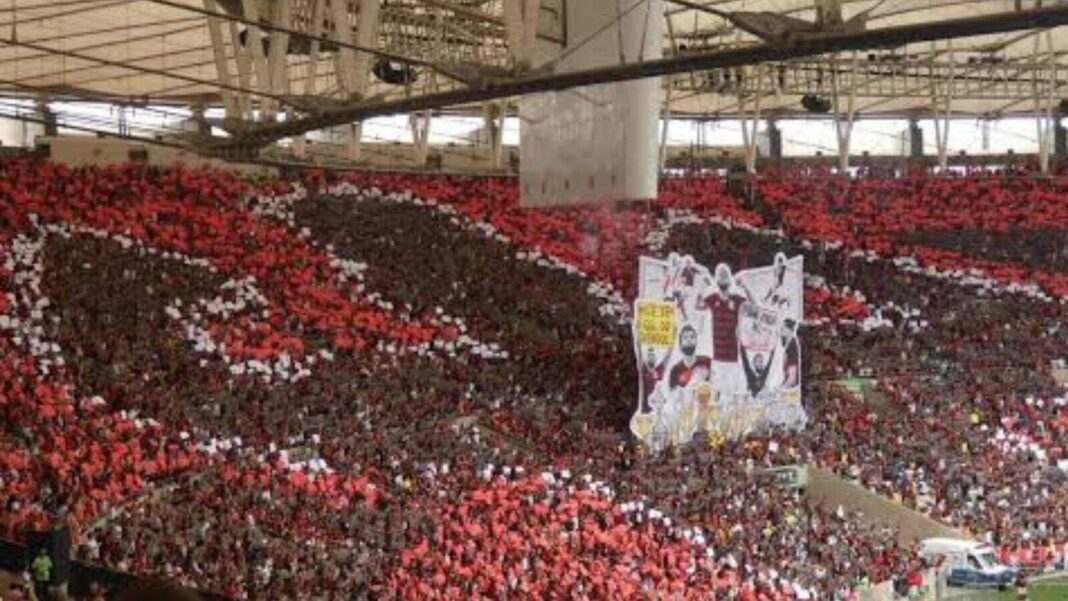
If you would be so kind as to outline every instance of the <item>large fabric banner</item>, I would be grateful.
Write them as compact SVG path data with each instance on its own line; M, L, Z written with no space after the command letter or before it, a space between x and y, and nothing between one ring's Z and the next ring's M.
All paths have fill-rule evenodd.
M687 443L700 433L711 441L720 441L774 426L803 427L807 419L801 403L801 348L797 333L803 317L803 258L776 254L772 265L733 273L727 264L718 264L713 272L690 257L671 254L666 261L642 256L639 265L639 296L635 301L633 331L640 383L638 405L631 421L632 432L655 450Z

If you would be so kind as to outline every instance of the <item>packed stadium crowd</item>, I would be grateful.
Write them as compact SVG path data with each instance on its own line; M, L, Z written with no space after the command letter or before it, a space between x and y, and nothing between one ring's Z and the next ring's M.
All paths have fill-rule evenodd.
M136 167L71 169L45 162L0 163L0 414L0 536L16 540L61 518L73 524L79 559L124 571L160 574L198 589L243 598L411 599L488 597L626 599L678 593L679 598L776 599L848 599L863 587L918 571L917 555L892 530L839 507L823 507L760 476L764 467L816 464L999 546L1009 559L1039 547L1053 556L1068 539L1065 390L1049 374L1049 363L1068 348L1065 247L1068 187L1056 180L985 178L840 181L835 178L777 178L758 184L759 205L728 194L716 179L667 180L657 203L535 212L518 207L516 184L508 179L306 173L291 181L246 182L229 173ZM623 435L638 394L625 300L634 297L638 256L671 252L743 267L782 253L805 255L806 430L753 432L737 441L704 441L655 457ZM860 402L835 381L869 373L876 382L870 399Z

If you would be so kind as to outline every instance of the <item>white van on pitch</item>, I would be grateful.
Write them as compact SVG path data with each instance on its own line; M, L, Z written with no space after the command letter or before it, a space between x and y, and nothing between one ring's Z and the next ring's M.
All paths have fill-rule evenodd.
M920 553L923 558L931 562L936 562L940 557L944 558L943 568L948 570L947 584L951 586L968 587L990 587L1005 588L1013 583L1017 573L1015 569L1001 564L992 546L972 541L948 538L930 538L922 541L920 545Z

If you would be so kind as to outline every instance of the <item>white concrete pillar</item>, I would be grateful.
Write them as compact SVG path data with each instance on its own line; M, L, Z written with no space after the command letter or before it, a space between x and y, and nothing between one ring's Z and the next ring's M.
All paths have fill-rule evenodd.
M521 101L520 187L522 204L529 206L599 202L626 199L651 199L657 196L659 140L659 119L662 102L661 77L626 82L581 87L561 92L527 95ZM555 72L567 72L618 64L622 55L630 60L660 58L664 41L664 0L648 0L617 21L617 0L583 0L567 2L567 54L555 63Z

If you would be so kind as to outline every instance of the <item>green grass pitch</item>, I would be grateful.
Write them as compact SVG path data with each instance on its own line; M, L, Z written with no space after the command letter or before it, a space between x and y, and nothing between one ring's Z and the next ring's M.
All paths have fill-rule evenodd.
M1054 579L1042 580L1032 582L1029 588L1028 601L1068 601L1068 576L1061 576ZM948 598L954 601L1015 601L1017 597L1014 589L1003 593L993 592L976 592L966 593L959 596L961 589L950 589L950 594Z

